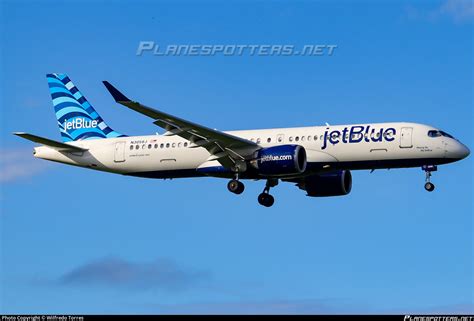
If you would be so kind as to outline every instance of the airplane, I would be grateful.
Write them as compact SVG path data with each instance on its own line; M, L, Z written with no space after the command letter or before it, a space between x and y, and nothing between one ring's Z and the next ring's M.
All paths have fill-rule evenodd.
M46 75L62 141L57 141L22 132L16 132L15 135L42 145L34 148L34 156L42 159L95 170L143 178L166 179L197 177L212 177L229 179L227 187L230 192L240 195L244 190L243 180L266 180L265 186L258 198L259 204L270 208L275 202L270 190L281 182L293 183L311 197L343 196L349 194L352 188L352 170L368 170L419 167L426 173L424 188L431 193L436 187L431 181L432 172L437 171L438 165L452 163L465 158L471 153L467 147L448 133L428 125L406 122L380 123L287 128L229 131L219 131L146 106L127 97L107 81L102 82L117 103L151 118L154 124L166 131L162 134L143 136L126 136L112 129L99 115L94 108L66 74L55 73Z

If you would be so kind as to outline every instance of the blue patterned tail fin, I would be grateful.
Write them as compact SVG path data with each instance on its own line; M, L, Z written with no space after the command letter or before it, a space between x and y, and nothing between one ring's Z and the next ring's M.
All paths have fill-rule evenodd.
M47 74L47 78L50 91L63 142L91 139L120 137L124 136L115 131L108 126L78 89L72 82L66 74L57 74Z

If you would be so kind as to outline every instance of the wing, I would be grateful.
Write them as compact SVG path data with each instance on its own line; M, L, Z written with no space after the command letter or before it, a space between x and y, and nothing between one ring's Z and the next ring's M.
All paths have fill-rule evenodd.
M166 130L165 136L170 136L177 135L188 140L192 143L191 148L204 147L212 156L207 160L218 160L224 167L231 168L237 161L250 159L255 151L261 148L259 145L248 140L213 129L194 123L172 115L143 105L128 98L108 82L104 80L104 84L116 102L142 114L154 119L154 124Z
M15 132L13 134L36 143L42 144L57 150L59 151L76 152L83 152L87 150L87 149L72 145L71 145L46 138L31 134L20 132Z

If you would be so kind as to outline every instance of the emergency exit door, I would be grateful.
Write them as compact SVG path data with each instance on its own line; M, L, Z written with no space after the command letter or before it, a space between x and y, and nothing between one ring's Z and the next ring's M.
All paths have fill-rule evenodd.
M125 142L119 142L115 144L115 148L114 161L117 162L124 162L125 160Z

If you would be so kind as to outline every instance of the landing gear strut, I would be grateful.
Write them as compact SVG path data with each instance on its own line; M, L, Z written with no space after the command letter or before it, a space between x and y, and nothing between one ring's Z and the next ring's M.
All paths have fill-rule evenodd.
M435 165L426 165L422 166L422 168L426 173L426 180L425 178L426 183L425 183L424 187L426 191L430 192L434 191L435 187L435 185L429 180L431 180L432 172L437 171L437 166Z
M243 183L239 181L238 173L236 173L234 179L233 179L230 181L229 181L227 186L229 191L237 195L243 193L245 187Z
M269 194L270 188L275 186L278 185L278 179L268 179L266 183L266 185L263 192L258 196L258 202L263 206L267 207L271 207L274 203L274 198L273 196Z

